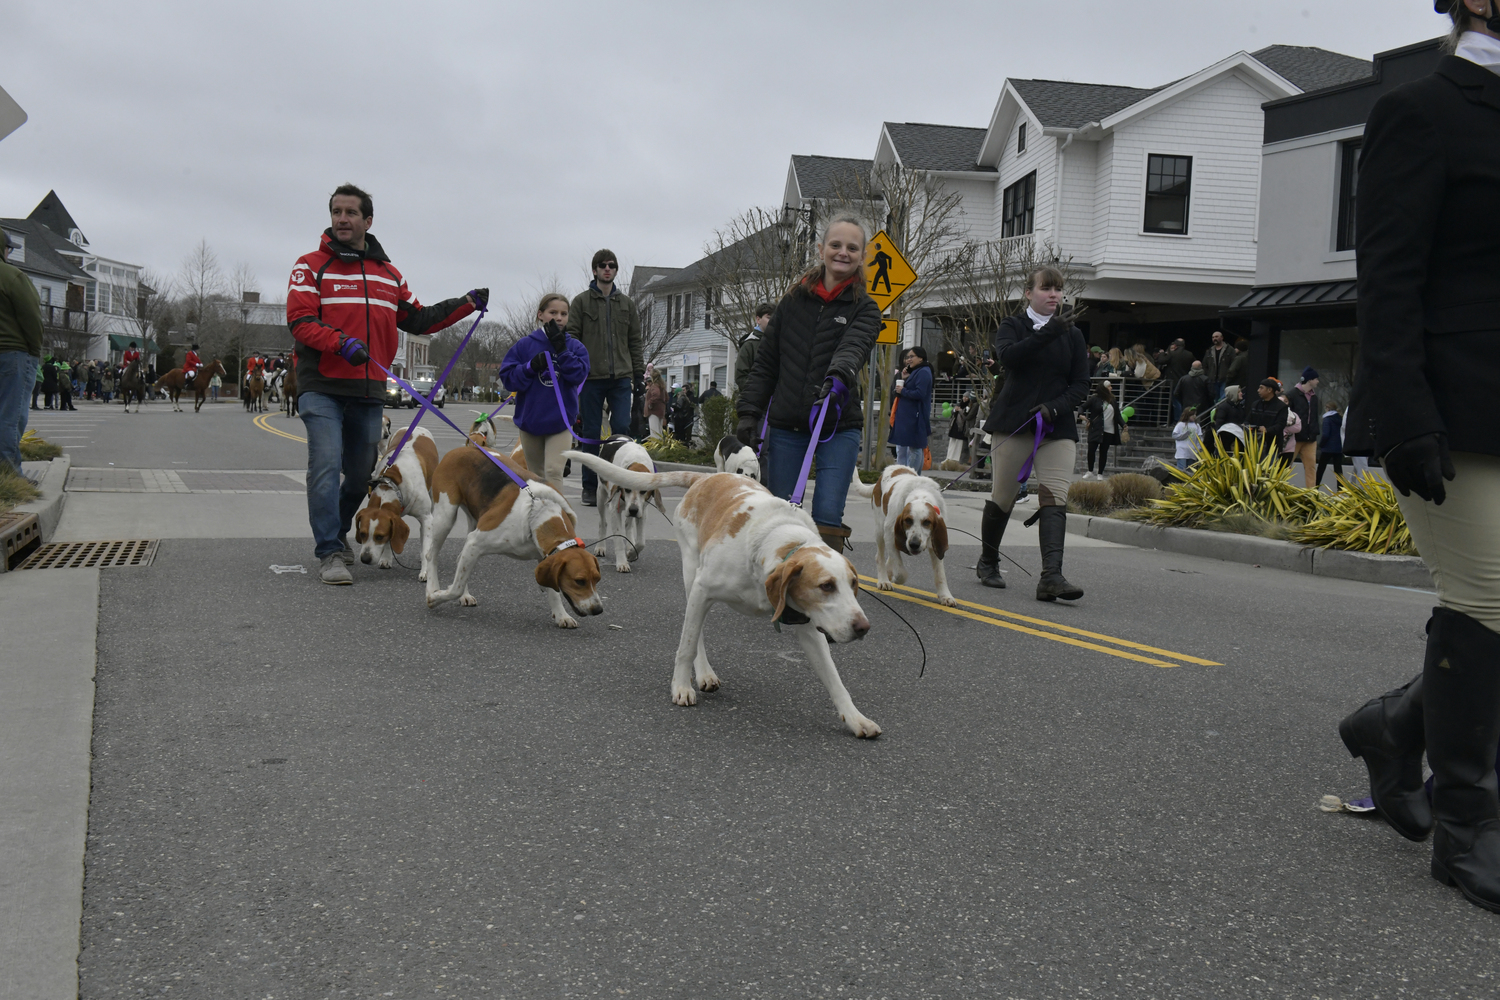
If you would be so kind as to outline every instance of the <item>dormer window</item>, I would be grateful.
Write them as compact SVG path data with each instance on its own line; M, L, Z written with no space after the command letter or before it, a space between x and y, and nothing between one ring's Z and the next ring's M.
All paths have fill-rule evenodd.
M83 235L79 229L70 227L68 235L69 241L81 247L85 245L85 241Z
M1017 155L1025 154L1027 146L1027 122L1022 122L1019 127L1017 141Z

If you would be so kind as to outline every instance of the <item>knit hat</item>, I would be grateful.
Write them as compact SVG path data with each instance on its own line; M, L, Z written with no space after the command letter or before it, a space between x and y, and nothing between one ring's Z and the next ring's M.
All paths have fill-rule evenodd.
M1320 378L1318 373L1313 367L1309 366L1304 368L1300 380L1304 383Z
M1282 388L1280 381L1272 377L1267 377L1260 382L1259 385L1269 388L1274 392L1280 392Z

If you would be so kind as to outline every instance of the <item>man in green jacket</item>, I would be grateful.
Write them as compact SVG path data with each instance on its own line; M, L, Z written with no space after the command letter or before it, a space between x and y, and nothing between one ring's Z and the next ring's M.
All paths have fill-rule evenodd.
M589 374L579 394L579 419L582 437L591 438L600 432L604 406L608 404L611 435L630 435L633 384L637 395L644 392L644 347L638 311L632 300L614 285L619 266L615 253L601 248L591 260L594 277L588 289L576 296L570 306L567 330L581 341L589 354ZM597 476L586 467L582 474L582 504L594 507L596 500ZM598 445L581 445L582 451L598 454Z
M26 429L28 417L28 395L32 390L40 364L42 333L39 298L35 287L28 277L12 265L0 259L0 469L9 466L19 473L21 462L19 442ZM9 248L8 236L0 246Z
M734 387L737 389L747 381L754 366L755 358L767 325L773 312L773 306L769 303L762 303L756 307L753 329L738 343L736 351Z

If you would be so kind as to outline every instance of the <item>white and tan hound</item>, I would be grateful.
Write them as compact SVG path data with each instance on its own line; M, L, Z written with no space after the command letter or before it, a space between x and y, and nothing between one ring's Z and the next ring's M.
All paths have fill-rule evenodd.
M401 554L409 537L409 529L403 517L412 517L418 521L423 555L419 580L427 580L427 550L430 544L432 504L429 485L440 461L432 434L419 426L392 465L382 456L383 472L372 481L366 506L356 513L354 521L358 558L366 565L376 562L381 569L390 569L394 553Z
M595 493L600 522L598 553L607 557L613 551L617 573L631 572L630 563L635 561L645 546L645 532L644 523L648 505L654 503L664 516L666 511L660 491L636 490L600 479ZM620 468L646 473L655 473L654 460L643 446L626 436L611 436L600 446L600 458Z
M903 584L907 578L902 559L903 554L917 555L926 550L929 554L934 576L935 591L941 604L952 607L958 606L946 580L943 560L948 548L948 537L943 499L939 488L933 480L921 476L904 464L884 467L877 483L866 486L855 477L854 487L859 494L870 499L880 526L877 542L877 585L880 590L893 590L895 584Z
M517 469L517 473L531 485L523 491L477 448L464 447L451 450L440 461L432 481L433 511L431 519L433 541L427 552L426 602L430 608L456 598L465 606L477 605L466 584L479 557L496 553L520 560L540 560L535 570L536 583L545 590L554 623L561 628L576 628L579 624L568 612L564 600L580 615L598 615L604 610L596 588L601 578L597 560L576 537L576 515L560 494L532 473ZM436 559L462 508L474 526L466 538L451 585L439 591Z
M674 705L696 705L699 691L716 691L720 682L707 660L703 637L706 614L713 603L722 603L742 614L792 624L799 644L849 730L861 738L879 736L881 728L858 711L837 672L825 636L836 643L862 639L871 627L857 600L858 580L853 564L823 543L810 516L744 475L674 472L650 474L622 468L593 455L571 451L564 456L588 466L601 478L644 493L675 485L689 487L675 514L687 603L670 690Z

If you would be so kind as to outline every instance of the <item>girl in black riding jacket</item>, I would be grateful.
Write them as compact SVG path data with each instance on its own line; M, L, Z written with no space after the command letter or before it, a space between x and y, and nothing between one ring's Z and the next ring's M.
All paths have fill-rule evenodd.
M1082 589L1069 583L1062 575L1067 495L1076 459L1078 440L1075 413L1089 392L1089 366L1085 339L1062 305L1064 277L1056 268L1042 267L1028 277L1023 295L1028 305L1024 313L1004 319L996 336L991 367L1003 366L1008 376L983 429L992 435L993 487L982 518L982 553L975 572L985 586L1000 588L1006 586L998 568L999 546L1017 496L1017 478L1027 460L1034 455L1033 468L1039 483L1039 539L1044 570L1035 591L1038 601L1075 600L1083 596ZM1042 417L1043 437L1038 445L1036 438L1036 417Z
M863 267L866 237L862 223L850 216L839 216L828 223L818 248L821 262L799 280L775 308L766 327L750 375L740 391L736 437L751 448L757 447L762 420L769 406L768 455L765 466L767 486L774 495L786 499L792 495L811 439L811 427L824 398L831 400L816 451L819 480L839 486L815 491L810 510L824 543L842 553L850 529L842 524L847 489L857 463L863 421L858 382L880 329L880 309L866 292Z

